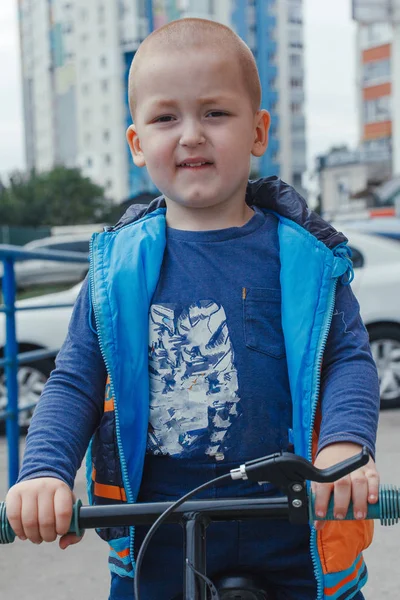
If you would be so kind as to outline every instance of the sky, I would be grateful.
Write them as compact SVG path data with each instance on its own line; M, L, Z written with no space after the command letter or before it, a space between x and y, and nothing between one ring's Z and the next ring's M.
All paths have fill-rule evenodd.
M305 70L306 117L307 121L307 162L310 173L314 168L316 155L326 152L331 146L346 143L351 146L357 143L356 85L355 72L355 25L351 19L351 0L303 0L304 8ZM1 0L0 11L0 176L4 177L14 169L21 169L25 167L22 99L16 0Z

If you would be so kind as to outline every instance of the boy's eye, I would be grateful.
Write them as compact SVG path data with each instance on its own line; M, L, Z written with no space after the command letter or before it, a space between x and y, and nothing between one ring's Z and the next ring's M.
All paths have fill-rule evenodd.
M154 118L154 122L159 122L163 123L165 122L169 122L173 120L173 117L170 115L163 115L159 117L158 116L155 120Z
M216 117L227 116L228 113L227 113L223 111L219 111L215 110L216 111L210 111L207 116L213 117L214 118Z

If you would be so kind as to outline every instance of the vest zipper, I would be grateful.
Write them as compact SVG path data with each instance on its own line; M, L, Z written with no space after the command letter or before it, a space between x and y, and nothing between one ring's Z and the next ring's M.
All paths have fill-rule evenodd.
M134 500L129 480L127 469L120 437L120 431L119 418L115 391L108 360L105 352L99 322L96 302L94 292L94 281L93 268L91 263L89 271L91 304L92 303L100 351L105 364L110 381L110 386L114 401L114 408L116 432L117 443L119 452L123 481L128 503L133 503ZM135 564L134 551L134 539L135 531L134 527L129 527L130 533L130 556L132 563L133 568ZM93 238L92 238L89 245L90 255L93 259L92 244Z
M311 426L308 453L308 460L312 462L312 435L319 398L321 382L321 375L323 356L327 341L333 316L338 278L334 280L331 290L324 322L322 328L322 336L319 347L317 359L315 365L315 375L314 396L311 419ZM322 579L323 577L321 563L318 553L317 546L317 533L313 526L311 533L310 546L310 551L317 583L317 600L324 600L323 582Z

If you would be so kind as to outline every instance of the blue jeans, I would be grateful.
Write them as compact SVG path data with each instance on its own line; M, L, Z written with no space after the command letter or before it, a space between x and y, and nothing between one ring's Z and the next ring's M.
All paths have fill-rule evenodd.
M246 570L265 579L274 600L316 600L317 588L310 552L310 530L308 525L293 525L284 520L257 520L239 522L211 523L207 530L207 576L213 579L218 572ZM142 564L140 589L142 600L173 600L182 593L182 569L183 565L182 532L180 525L167 524L160 527L151 541ZM168 460L147 461L139 498L140 502L170 500L175 499L204 482L229 470L230 465L186 463L175 460L174 469L170 470ZM261 486L244 482L205 491L199 497L235 497L247 495L255 496L276 495L277 491L268 486ZM132 579L112 576L110 600L134 600ZM135 535L135 556L148 530L147 526L138 526ZM363 600L362 594L358 594L353 600Z

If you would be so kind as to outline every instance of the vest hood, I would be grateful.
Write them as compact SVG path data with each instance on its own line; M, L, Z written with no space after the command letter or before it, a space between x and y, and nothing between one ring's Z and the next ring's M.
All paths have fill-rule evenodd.
M250 206L254 205L262 208L271 210L301 226L331 249L348 241L344 234L339 232L315 212L309 208L304 198L292 187L276 176L254 180L249 180L246 192L246 203ZM152 201L149 205L135 204L130 206L115 226L106 229L110 231L114 231L147 215L159 208L166 208L165 196L160 196Z

